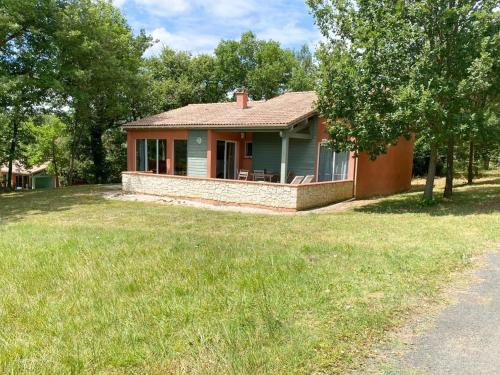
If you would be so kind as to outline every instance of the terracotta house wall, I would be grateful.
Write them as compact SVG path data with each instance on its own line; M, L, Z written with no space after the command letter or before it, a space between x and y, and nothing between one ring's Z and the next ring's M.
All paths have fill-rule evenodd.
M402 137L396 145L390 146L386 154L379 156L376 160L372 161L368 155L364 153L360 154L357 164L355 198L366 198L381 195L388 195L409 190L411 186L413 158L413 139L407 140Z
M181 130L129 130L127 133L127 171L135 171L136 139L167 139L167 174L173 174L174 142L176 139L187 140L188 138L188 131L183 129Z
M207 177L214 178L216 177L217 147L217 141L220 140L232 141L236 142L236 152L238 156L237 170L242 169L252 170L252 158L244 158L244 152L245 142L252 141L252 133L247 132L243 133L244 135L243 139L240 132L223 132L212 130L208 130L208 146L207 157L208 173Z

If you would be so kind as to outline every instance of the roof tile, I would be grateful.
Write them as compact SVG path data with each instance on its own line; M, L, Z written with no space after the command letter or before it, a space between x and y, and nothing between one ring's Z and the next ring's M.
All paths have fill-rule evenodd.
M122 126L126 128L203 128L242 128L247 127L270 128L285 128L298 122L316 113L314 106L317 97L315 92L290 92L266 101L249 101L247 109L238 109L235 102L200 104L193 104L128 123Z

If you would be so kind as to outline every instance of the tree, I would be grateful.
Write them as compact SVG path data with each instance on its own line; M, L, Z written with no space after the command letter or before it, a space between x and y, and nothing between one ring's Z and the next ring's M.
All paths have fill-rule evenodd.
M278 42L258 40L253 32L247 32L241 35L240 41L228 40L221 41L215 50L218 76L226 93L241 87L246 87L251 98L255 100L269 99L280 94L288 89L294 68L298 65L297 61L292 51L282 48Z
M469 106L471 98L460 94L459 85L471 75L470 67L479 56L482 40L495 30L490 26L499 15L494 11L495 1L412 0L404 1L380 1L308 0L321 30L327 40L319 50L321 83L319 91L319 109L327 118L334 147L367 152L374 158L385 152L388 144L395 143L402 136L409 137L412 132L425 138L430 145L430 160L424 197L432 199L435 171L440 146L446 146L447 165L445 197L451 197L452 192L454 151L457 140L462 136L463 116Z
M23 136L22 122L42 108L42 104L49 102L53 92L55 73L57 69L57 49L54 42L54 35L57 30L60 11L65 5L64 0L4 0L0 9L0 107L6 120L6 136L8 144L7 157L8 169L7 185L9 189L12 181L12 168L14 159L20 158L19 144Z
M315 86L316 66L314 61L313 56L308 46L304 45L300 50L294 53L297 62L294 68L293 68L291 77L288 86L292 91L309 91L314 90Z
M150 39L142 32L134 36L124 17L111 3L103 0L94 1L88 0L72 0L64 9L61 19L61 27L57 35L57 44L60 50L60 63L59 78L67 105L71 108L74 118L75 129L72 150L82 149L81 158L89 154L92 161L90 175L93 182L101 183L107 181L109 176L106 160L106 151L103 145L103 134L108 130L132 118L132 101L142 62L142 55L150 43Z
M60 187L60 177L62 168L67 165L67 126L57 117L53 115L46 115L41 118L41 123L37 124L33 121L28 122L26 126L34 137L34 141L29 143L27 149L28 159L31 164L41 164L50 161L49 169L54 175L56 179L56 187Z
M146 100L150 103L149 114L166 111L193 103L219 102L225 99L225 93L217 76L215 58L209 55L201 55L194 57L188 52L177 51L165 46L159 56L151 57L144 62L144 73L149 83L149 94L146 92Z

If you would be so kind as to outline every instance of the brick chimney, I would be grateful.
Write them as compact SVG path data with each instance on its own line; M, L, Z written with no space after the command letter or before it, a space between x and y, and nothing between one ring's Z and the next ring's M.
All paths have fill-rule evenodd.
M248 108L248 91L244 88L239 88L241 89L237 89L235 93L236 99L237 108L240 109L244 109Z

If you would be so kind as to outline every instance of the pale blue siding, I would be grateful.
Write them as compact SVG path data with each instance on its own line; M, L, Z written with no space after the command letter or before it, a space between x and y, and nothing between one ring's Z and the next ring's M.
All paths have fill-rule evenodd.
M263 132L253 132L253 158L252 162L254 170L265 170L279 173L281 162L281 140L279 133Z
M316 172L317 144L316 134L317 128L317 118L315 117L310 120L310 130L312 135L312 139L290 139L289 152L289 171L292 171L295 175L299 175L303 176L308 175L314 175Z
M291 138L289 142L289 170L296 175L303 175L316 174L317 142L316 138L317 126L317 117L310 119L311 139L295 139ZM253 132L253 169L264 169L279 173L281 166L281 138L279 133L261 132ZM303 131L305 134L309 129Z
M188 162L187 163L187 176L207 177L207 148L208 134L207 130L189 130L188 134L187 153ZM198 144L197 139L201 137L201 144Z

